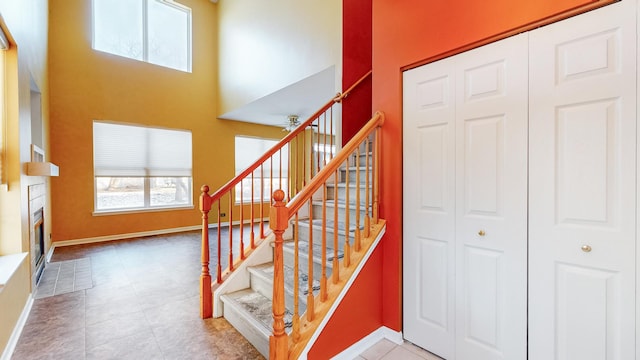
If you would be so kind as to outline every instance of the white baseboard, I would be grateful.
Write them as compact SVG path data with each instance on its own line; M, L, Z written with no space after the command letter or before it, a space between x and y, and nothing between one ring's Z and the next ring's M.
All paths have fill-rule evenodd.
M34 299L30 293L27 300L27 301L19 318L15 326L7 344L1 356L0 355L0 360L10 360L11 356L15 350L17 343L23 330L27 320L33 304Z
M332 360L352 360L365 351L370 348L382 339L386 339L399 345L403 343L403 336L401 332L397 332L387 327L383 326L363 338L359 341L332 358Z
M196 225L184 227L156 230L130 233L110 235L86 238L56 241L52 242L47 258L49 261L55 247L62 247L66 246L86 244L119 240L150 236L161 235L198 230L202 229L202 225ZM209 224L209 228L217 228L219 224L215 223ZM229 222L220 223L220 227L229 226ZM231 225L239 225L241 221L233 221ZM259 223L260 219L254 219L254 221ZM268 217L262 220L268 222Z

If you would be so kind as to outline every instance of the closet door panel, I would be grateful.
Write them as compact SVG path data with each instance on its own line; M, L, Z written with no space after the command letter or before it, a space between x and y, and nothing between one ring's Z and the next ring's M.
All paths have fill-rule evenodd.
M530 35L530 158L529 274L529 359L630 359L635 357L636 165L636 1L624 1L533 31Z
M454 184L455 138L455 110L453 61L444 60L431 65L404 72L403 166L403 308L404 324L403 332L406 339L445 358L454 359L454 295L455 188Z
M473 50L456 57L456 263L456 359L526 359L526 353L527 203L527 34L523 34Z

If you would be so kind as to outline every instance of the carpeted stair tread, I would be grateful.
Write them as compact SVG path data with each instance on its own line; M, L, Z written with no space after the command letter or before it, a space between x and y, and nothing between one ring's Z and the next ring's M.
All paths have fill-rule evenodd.
M249 271L256 275L268 280L271 284L274 277L274 268L273 263L266 263L261 265L250 267ZM294 274L294 268L284 264L284 277L285 287L293 294ZM299 293L306 296L308 293L308 275L299 269ZM313 290L316 291L320 289L320 282L314 279L313 282Z
M337 224L338 234L345 235L345 231L346 225L344 222L338 222ZM355 219L351 219L354 221L350 221L349 227L349 231L351 234L351 240L353 240L353 235L356 229ZM322 229L322 219L313 219L312 222L314 229ZM336 227L334 221L327 219L326 224L327 230L332 232ZM309 220L299 220L299 226L309 227ZM364 225L360 225L360 230L364 230ZM314 239L315 244L316 239ZM333 241L333 239L330 240Z
M222 295L226 307L228 303L232 303L243 310L261 323L269 332L272 328L273 318L273 309L271 300L261 294L250 289L245 289L233 293ZM284 321L285 323L285 328L290 328L292 325L292 313L285 309Z
M317 241L314 241L313 248L313 257L315 262L320 263L321 261L321 243ZM309 242L305 240L299 240L299 254L301 255L308 256ZM332 263L334 256L334 250L329 248L326 249L327 261L326 268L332 268ZM285 242L283 248L284 250L293 254L294 252L294 242ZM344 257L343 249L338 249L338 260Z

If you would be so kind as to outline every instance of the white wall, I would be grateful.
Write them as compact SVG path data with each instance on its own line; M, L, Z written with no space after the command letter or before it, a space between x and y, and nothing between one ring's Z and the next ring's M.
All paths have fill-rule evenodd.
M342 69L342 0L277 0L267 1L245 0L220 0L218 4L219 16L219 103L220 114L230 111L334 65L336 69L336 84L341 84Z

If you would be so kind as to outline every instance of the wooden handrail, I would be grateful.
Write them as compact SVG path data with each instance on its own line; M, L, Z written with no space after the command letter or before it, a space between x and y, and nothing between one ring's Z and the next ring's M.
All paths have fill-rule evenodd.
M345 248L342 263L346 276L352 275L355 267L363 258L363 250L373 242L368 238L361 244L360 221L360 191L361 187L360 166L360 147L364 144L367 168L369 164L369 138L374 133L375 139L373 175L369 174L370 169L365 170L366 186L365 191L370 192L368 177L373 176L374 225L378 227L377 204L378 198L377 189L379 178L379 128L384 124L384 113L377 112L361 129L285 206L283 190L274 191L269 225L275 235L273 252L274 274L272 301L273 327L270 339L270 359L296 358L303 347L328 311L329 304L337 299L336 291L331 292L328 286L326 267L327 263L326 213L327 195L327 182L334 178L333 186L337 186L338 171L345 171L345 209L344 218ZM294 246L294 294L293 327L290 339L284 330L283 318L285 311L285 304L283 235L289 226L292 218L295 225L293 238ZM298 308L298 291L300 284L298 278L298 227L299 213L302 209L308 222L307 263L307 287L306 316L301 320ZM322 188L321 220L322 224L319 250L321 261L320 290L317 299L313 288L315 261L314 218L313 203L314 195ZM349 187L350 157L355 155L355 209L356 213L355 230L352 249L350 244L349 233L351 227L349 221ZM345 285L347 278L340 279L337 251L338 239L337 201L338 195L334 191L334 250L332 283ZM308 209L301 208L306 204Z
M327 155L327 149L334 149L333 107L344 100L358 85L371 75L369 71L345 91L336 95L314 113L304 122L291 131L252 164L210 195L208 186L202 186L199 202L202 219L202 243L200 287L201 291L201 318L212 317L212 279L217 284L221 284L259 245L266 236L264 229L270 198L275 188L279 187L285 191L285 201L288 201L316 175L334 155L332 150ZM211 245L218 248L212 264L209 250L210 242L208 230L210 215L217 224L217 237ZM226 216L228 226L228 248L223 258L222 249L221 230L223 225L222 218ZM288 146L289 156L286 175L282 172L284 148ZM243 191L246 187L245 181L251 181L251 199L247 201ZM248 245L244 240L244 228L248 224L250 237ZM240 234L234 234L233 228L237 223L239 214ZM215 277L210 275L210 267L216 270ZM223 273L222 261L229 261ZM274 172L273 165L279 165L279 171ZM245 220L245 210L251 212ZM318 130L307 131L315 126ZM259 177L259 185L254 181ZM261 190L255 191L258 185ZM225 207L220 207L224 201ZM254 232L259 230L259 235ZM240 198L240 204L236 203Z
M303 131L308 127L321 115L329 109L330 109L333 104L342 102L359 84L372 74L372 71L369 71L359 79L350 87L341 94L339 92L334 98L330 100L317 111L310 116L306 121L298 126L264 154L254 162L254 163L217 190L217 191L210 195L213 201L219 199L232 189L243 179L252 173L265 161L274 155L283 147L294 139Z
M343 148L334 158L330 163L329 163L297 194L291 200L286 206L290 214L296 213L308 200L326 181L334 172L338 170L341 164L346 161L349 155L354 152L364 137L376 128L382 126L384 122L384 114L381 112L376 112L372 118Z

